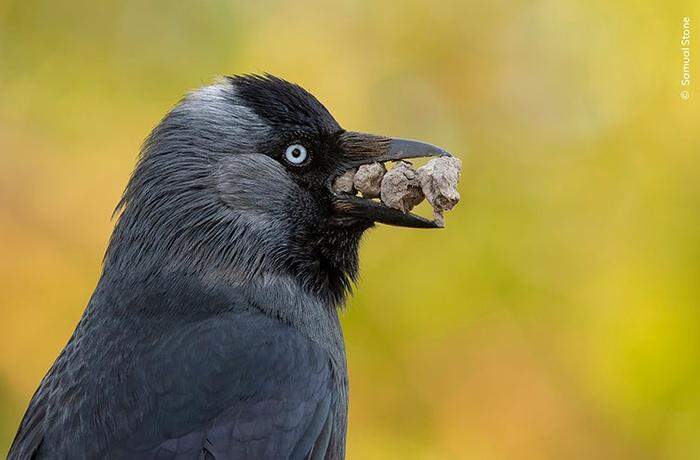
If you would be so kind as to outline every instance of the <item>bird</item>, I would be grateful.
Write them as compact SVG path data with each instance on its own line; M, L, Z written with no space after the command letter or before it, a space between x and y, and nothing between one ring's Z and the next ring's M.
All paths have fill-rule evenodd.
M423 142L344 130L320 101L300 86L269 74L227 76L185 95L148 135L114 214L115 224L103 258L101 275L74 332L32 396L9 453L9 459L341 459L345 457L348 407L348 375L343 334L339 317L359 275L358 249L363 234L377 223L414 228L437 228L435 221L387 207L378 201L332 190L333 178L360 165L411 158L450 156L446 150Z

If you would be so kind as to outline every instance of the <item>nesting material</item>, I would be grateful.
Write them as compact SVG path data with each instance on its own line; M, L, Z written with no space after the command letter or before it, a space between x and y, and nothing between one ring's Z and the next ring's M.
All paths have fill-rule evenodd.
M354 176L354 188L361 193L364 198L375 198L380 196L382 180L383 177L387 171L383 164L374 162L374 163L360 166Z
M435 220L439 225L444 226L444 212L452 209L459 201L460 195L456 188L459 180L462 163L458 158L452 157L439 157L431 160L425 165L417 170L417 175L422 191L426 198L433 208Z
M424 198L419 178L416 171L412 167L410 163L404 161L400 161L389 171L384 176L381 182L381 201L387 206L400 210L405 213L410 211L414 207L421 202Z
M341 175L336 178L333 184L332 188L334 192L341 192L353 194L354 192L354 178L357 170L354 168L347 171Z
M391 170L387 171L386 167L379 162L361 166L357 169L348 170L334 180L332 189L335 193L340 192L354 195L359 191L363 197L368 199L380 197L383 204L406 213L426 198L433 208L434 220L438 226L444 227L444 212L450 210L459 202L460 196L457 190L457 184L460 178L461 161L453 157L440 157L431 160L422 167L415 170L408 161L398 161Z

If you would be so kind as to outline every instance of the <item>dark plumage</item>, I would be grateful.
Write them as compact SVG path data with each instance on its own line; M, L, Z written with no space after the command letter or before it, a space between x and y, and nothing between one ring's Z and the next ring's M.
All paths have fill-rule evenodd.
M117 210L119 216L105 256L102 276L72 337L39 386L22 421L9 455L11 459L48 458L180 458L292 458L335 459L344 457L347 410L347 370L338 313L357 275L359 238L375 221L415 227L433 227L430 221L349 195L336 195L329 190L330 181L345 170L368 162L447 153L430 145L344 131L321 103L300 87L271 76L232 77L187 95L160 123L149 137ZM308 157L297 165L286 156L289 146L302 145Z

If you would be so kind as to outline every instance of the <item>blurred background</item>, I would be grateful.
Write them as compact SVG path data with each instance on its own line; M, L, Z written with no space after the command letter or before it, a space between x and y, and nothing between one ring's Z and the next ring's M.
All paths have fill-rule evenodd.
M344 316L351 380L349 459L700 459L700 89L693 79L689 101L680 100L682 17L691 17L693 39L699 40L700 2L573 0L434 2L319 1L71 1L1 0L0 9L0 448L4 456L34 389L71 334L100 274L100 261L114 222L109 219L133 166L143 138L182 94L223 74L270 72L302 84L325 103L345 128L426 140L443 146L463 158L462 203L447 216L448 228L440 232L377 227L363 240L361 280ZM700 60L693 40L693 60Z

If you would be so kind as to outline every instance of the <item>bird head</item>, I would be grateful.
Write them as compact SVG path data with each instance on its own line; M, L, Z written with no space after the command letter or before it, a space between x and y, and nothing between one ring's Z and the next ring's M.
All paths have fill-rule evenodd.
M188 94L165 117L145 141L139 160L118 207L119 217L105 259L105 271L141 270L149 273L162 271L195 275L214 283L243 283L260 276L287 276L299 280L305 288L337 305L343 300L357 274L359 239L376 222L397 226L427 228L437 227L431 220L383 206L380 202L331 191L333 179L347 170L369 163L420 157L449 155L446 151L426 143L346 131L314 96L299 86L270 75L229 77Z

